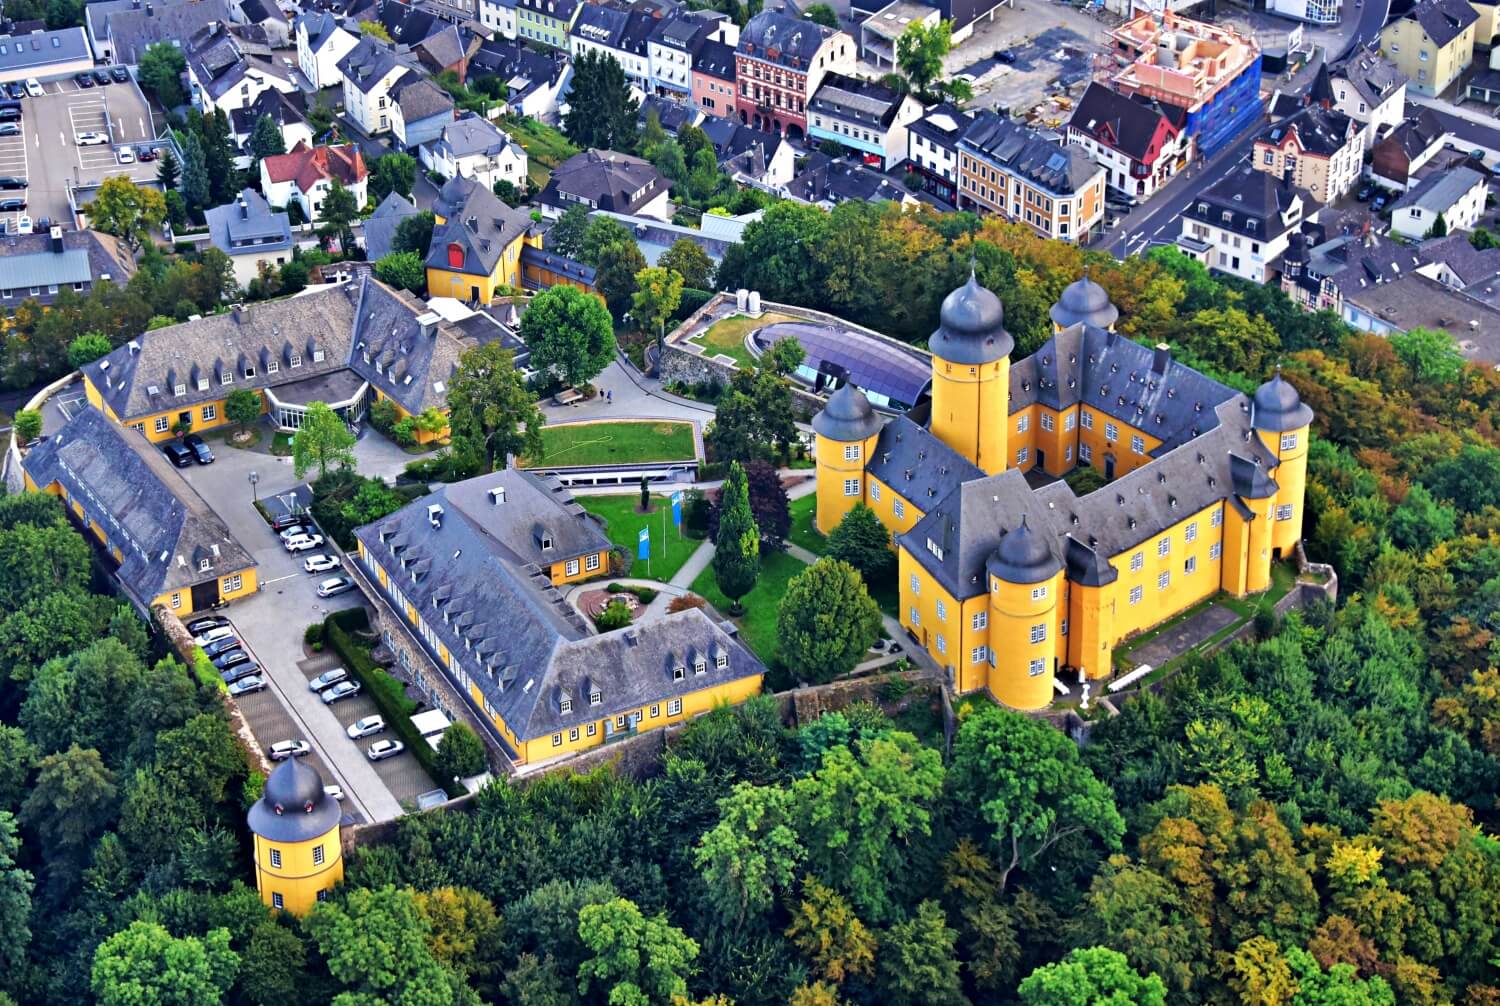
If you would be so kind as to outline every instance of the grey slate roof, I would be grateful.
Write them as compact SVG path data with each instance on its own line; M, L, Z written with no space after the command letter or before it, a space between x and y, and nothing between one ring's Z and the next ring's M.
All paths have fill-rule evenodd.
M316 54L342 29L336 18L324 11L317 11L301 15L297 21L297 27L306 29L309 49Z
M443 185L433 206L434 212L446 221L435 228L426 263L437 268L448 269L448 245L457 244L465 250L465 265L462 272L474 275L491 275L507 247L532 225L529 215L502 202L489 188L463 175L456 175Z
M847 76L840 73L828 72L809 102L809 111L822 113L841 120L884 129L890 126L906 97L878 82Z
M698 610L676 613L648 623L596 636L550 582L546 567L553 562L607 549L610 543L598 525L558 482L514 468L448 486L355 533L371 560L383 567L453 657L454 664L482 691L485 702L525 741L717 684L764 673L764 667L737 642ZM692 653L713 654L722 650L729 662L720 670L710 655L703 675L694 674ZM538 543L544 531L554 543L544 552ZM686 668L684 679L674 680L673 666ZM600 704L590 705L590 691L600 692ZM560 699L567 696L572 711L563 713ZM442 508L433 527L434 506Z
M923 137L938 147L950 151L956 151L958 140L974 119L971 114L960 109L952 103L946 101L926 110L925 114L908 125L908 131Z
M1410 79L1392 63L1380 55L1378 45L1373 44L1367 48L1357 49L1332 69L1331 76L1335 79L1345 79L1360 96L1369 108L1375 108Z
M338 69L345 80L363 93L368 93L393 70L399 66L421 74L419 64L409 53L401 52L372 36L366 35L338 62Z
M834 159L816 151L807 156L803 164L803 170L785 186L787 196L808 202L835 204L851 200L872 202L891 201L904 202L911 194L886 175L861 163Z
M396 45L413 46L432 35L448 27L449 23L431 11L397 0L378 0L376 7L376 18L386 29Z
M848 443L862 441L880 429L880 419L875 413L865 394L852 384L845 384L833 392L823 408L812 417L812 426L818 434L833 441Z
M582 6L569 34L586 41L610 49L619 49L629 18L627 11L589 3Z
M1068 125L1135 160L1151 163L1159 151L1151 151L1150 146L1164 118L1171 127L1173 117L1167 113L1170 107L1121 94L1098 82L1091 82L1072 112Z
M1279 146L1290 132L1295 132L1302 149L1321 157L1329 157L1341 150L1350 142L1350 135L1355 127L1353 120L1339 112L1326 109L1316 104L1308 104L1287 117L1268 126L1258 137L1259 141Z
M342 812L337 801L325 793L322 778L314 767L299 758L288 758L277 766L266 779L262 795L247 812L247 823L253 832L268 841L286 843L308 841L328 833L341 820Z
M158 42L184 42L206 28L211 21L226 24L232 20L225 0L196 0L189 2L163 5L152 3L137 9L126 9L108 15L115 63L136 64L149 46Z
M412 202L393 190L377 207L364 224L363 236L367 260L376 262L391 251L396 232L401 222L408 217L416 215L419 211Z
M1478 15L1465 0L1417 0L1405 17L1418 22L1425 33L1437 46L1445 46L1456 38L1468 27L1478 21Z
M488 120L474 113L468 113L444 127L438 139L433 142L434 149L445 153L455 159L475 155L496 156L508 148L514 149L518 154L522 152L509 136Z
M726 43L709 38L701 44L693 58L691 70L695 73L701 73L719 80L733 82L736 78L735 48Z
M1398 209L1415 206L1433 213L1444 213L1469 191L1484 180L1484 176L1472 168L1461 166L1445 172L1427 175L1404 193L1391 208L1393 212Z
M614 151L591 149L569 158L555 168L539 199L551 205L565 207L573 202L585 202L592 207L631 215L669 189L670 183L646 160Z
M395 103L400 107L403 119L408 125L436 116L451 116L455 106L452 97L428 77L411 70L393 85L390 92Z
M542 17L567 23L571 21L582 0L517 0L517 9L524 9Z
M92 58L92 51L82 27L70 27L61 29L34 31L28 34L0 35L0 72L15 73L25 70L45 71L48 66Z
M833 29L808 21L798 19L777 11L761 11L749 20L742 30L737 48L741 54L806 73L811 60L823 43L835 33Z
M1269 174L1250 167L1244 167L1228 175L1198 195L1184 212L1184 216L1261 241L1268 241L1295 226L1300 220L1288 222L1286 218L1296 200L1300 199L1305 207L1311 200L1306 193ZM1226 210L1231 215L1227 221L1224 217Z
M977 115L961 137L959 146L990 162L1001 165L1047 191L1064 195L1079 192L1102 168L1089 159L1082 147L1061 144L1045 138L1034 130L990 110Z
M85 516L103 528L111 544L120 548L123 558L117 572L122 582L140 603L147 604L164 592L179 590L257 565L220 518L144 435L119 427L94 408L85 406L57 433L27 453L22 466L40 488L59 482L75 502L82 504ZM210 562L207 570L200 569L200 559Z
M0 246L0 288L15 290L20 296L29 296L29 288L36 287L44 291L36 298L43 303L50 303L52 297L45 292L50 285L110 281L123 285L135 272L134 257L118 238L91 230L83 231L68 230L61 233L61 251L57 250L50 233L8 236Z
M901 415L889 422L882 430L866 469L868 474L889 486L925 513L964 483L985 477L983 471L907 416Z
M248 137L261 117L268 116L284 129L288 124L306 123L305 104L306 99L300 91L289 94L273 88L265 88L249 108L235 108L230 113L233 130L236 136Z
M286 212L272 212L264 197L254 190L245 188L236 202L212 208L204 212L214 246L229 255L289 249L293 243Z

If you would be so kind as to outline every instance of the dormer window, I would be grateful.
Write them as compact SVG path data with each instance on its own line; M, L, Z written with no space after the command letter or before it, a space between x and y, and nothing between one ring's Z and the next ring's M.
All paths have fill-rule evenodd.
M221 384L226 386L233 383L233 373L228 370L221 371Z
M571 713L572 708L571 697L564 696L560 699L559 710L560 708L560 713L565 714Z
M201 392L209 390L210 383L207 378L201 378L197 383L197 390Z
M266 369L268 374L275 374L279 372L279 361L273 359L268 361Z
M694 661L694 671L695 675L701 675L705 673L707 668L706 661L702 656L697 656Z
M187 390L186 385L182 383L174 384L174 396L185 396Z
M541 539L541 548L545 551L553 549L553 539L549 536L544 535Z
M294 353L290 357L289 366L294 369L299 368L302 364L302 358L300 354Z
M256 375L256 371L254 367L249 365L246 365L243 372L243 377L247 380L253 379Z
M715 668L721 670L727 668L728 664L728 654L721 650L715 655Z
M596 687L591 689L589 695L589 701L591 706L596 706L602 704L602 695L600 690Z
M324 351L320 349L315 349L312 354L312 361L315 363L319 363L324 361Z
M199 567L200 571L209 571L212 567L211 561L207 558L202 558L199 562Z
M673 667L673 681L682 681L685 677L685 667L681 665L678 665Z

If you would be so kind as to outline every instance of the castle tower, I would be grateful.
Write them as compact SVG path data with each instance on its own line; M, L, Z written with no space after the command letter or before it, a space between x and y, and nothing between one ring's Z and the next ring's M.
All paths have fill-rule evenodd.
M1081 322L1106 330L1113 330L1119 314L1103 287L1089 278L1087 267L1079 279L1067 287L1049 311L1055 333Z
M866 484L864 470L873 452L882 424L864 393L854 386L846 384L832 394L824 408L813 417L817 482L816 527L825 534L831 533L846 513L857 503L865 502Z
M1115 602L1115 587L1119 574L1110 563L1093 548L1070 535L1067 540L1064 556L1067 570L1070 632L1066 640L1066 664L1081 671L1090 681L1106 677L1112 672L1113 621Z
M995 661L989 680L990 691L999 701L1013 708L1029 710L1043 708L1052 703L1059 651L1057 606L1062 588L1063 567L1042 535L1030 529L1024 516L1019 526L1004 535L986 563L989 592L989 645Z
M1275 555L1282 558L1289 556L1302 536L1308 441L1313 411L1302 402L1294 386L1284 380L1278 367L1272 379L1258 387L1252 399L1252 425L1264 446L1280 460L1274 478L1278 487L1272 510L1271 546Z
M1259 463L1233 453L1229 458L1233 492L1242 504L1237 507L1231 499L1224 507L1222 587L1237 596L1262 592L1270 586L1272 525L1275 513L1274 504L1279 492L1278 484Z
M317 770L294 757L280 764L267 779L261 798L249 809L247 820L254 837L257 888L265 905L300 916L305 915L344 878L339 829L342 815L338 802L324 792L323 783Z
M1003 308L997 295L979 285L972 271L967 283L944 298L940 313L940 327L929 340L933 373L930 429L938 438L990 475L1007 468L1007 440L1009 417L1009 358L1015 342L1003 325Z

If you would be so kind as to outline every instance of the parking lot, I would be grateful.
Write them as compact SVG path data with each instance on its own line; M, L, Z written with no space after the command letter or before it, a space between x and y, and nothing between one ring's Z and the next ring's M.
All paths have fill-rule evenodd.
M23 114L19 136L0 137L0 174L26 178L30 186L23 193L28 203L26 210L0 214L7 231L15 231L23 212L38 226L43 217L72 226L67 187L95 185L111 175L124 174L138 182L155 179L156 162L119 163L119 149L128 145L134 152L154 138L149 106L133 81L81 88L70 78L41 81L44 95L21 99ZM77 137L88 132L104 133L109 142L80 147Z

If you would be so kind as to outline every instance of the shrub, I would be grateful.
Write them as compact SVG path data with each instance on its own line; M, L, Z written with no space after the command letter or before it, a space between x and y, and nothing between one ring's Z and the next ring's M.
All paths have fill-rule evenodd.
M707 606L705 599L695 594L688 593L674 598L668 606L668 613L674 613L694 609L701 609Z
M412 446L416 442L415 423L413 417L408 416L398 421L391 429L391 437L399 446L406 447Z
M468 778L484 772L487 766L483 742L468 724L456 721L444 731L436 752L435 765L445 783L455 779Z
M324 623L314 623L306 627L304 634L304 643L310 646L323 643L325 632Z
M202 687L218 692L224 692L228 688L210 659L201 648L195 648L193 654L193 664L192 671L195 678Z
M595 619L596 627L602 632L623 628L631 623L631 610L622 600L612 600Z

